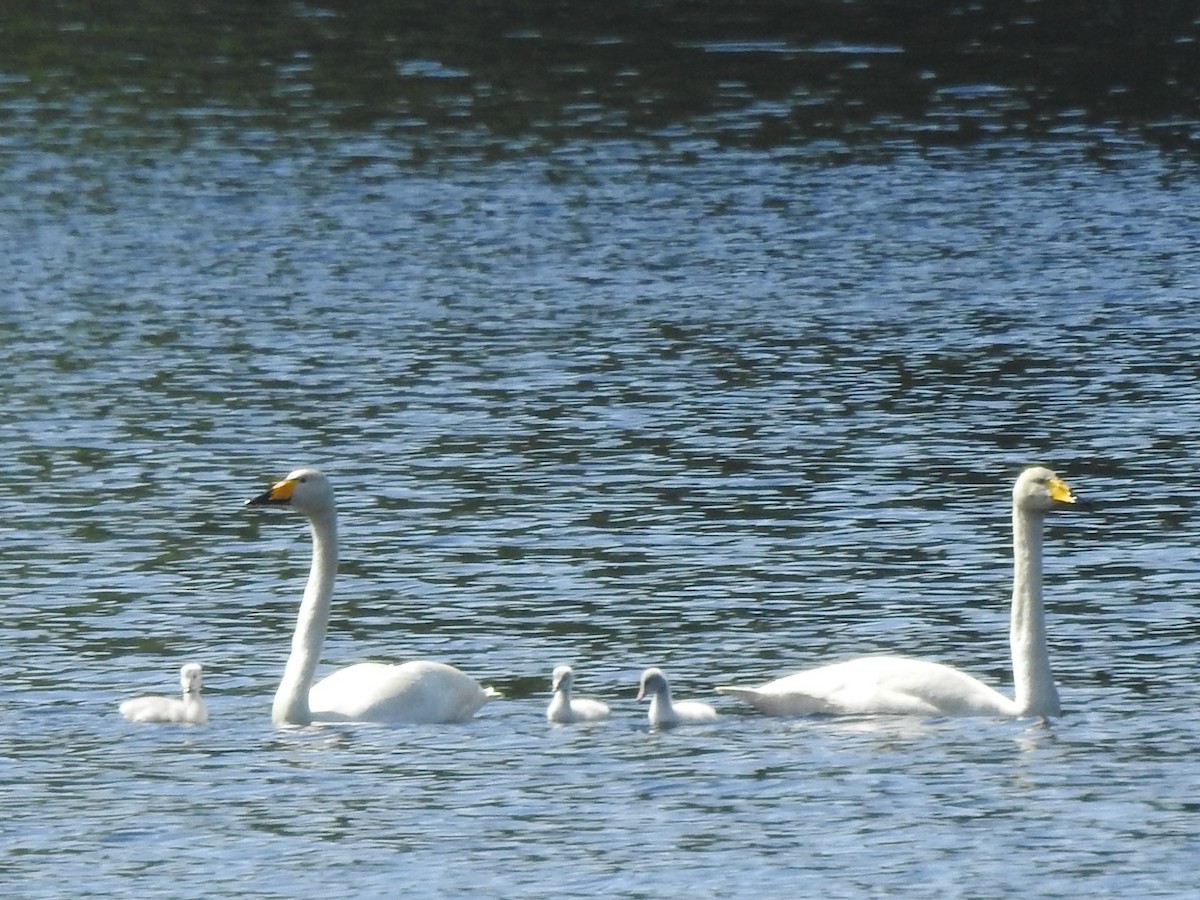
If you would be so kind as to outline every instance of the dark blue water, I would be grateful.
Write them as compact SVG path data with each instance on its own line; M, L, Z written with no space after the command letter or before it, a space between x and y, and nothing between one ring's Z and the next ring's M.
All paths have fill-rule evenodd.
M1193 889L1200 763L1193 717L1200 554L1196 551L1200 198L1195 164L1134 137L1084 126L1042 138L1003 136L953 148L900 139L843 157L779 146L721 146L705 124L663 140L578 137L524 154L458 133L468 150L414 163L414 144L385 129L267 128L222 111L197 111L185 139L164 147L161 121L114 123L94 142L77 110L44 120L17 81L7 95L0 197L0 441L5 512L0 530L0 885L7 896L569 896L1180 896ZM1010 482L1024 464L1051 464L1090 505L1050 520L1046 575L1052 658L1067 713L1049 726L1026 721L766 720L711 692L717 683L762 679L865 652L900 651L958 665L1007 692ZM269 713L309 560L302 521L241 509L242 501L302 463L324 467L338 490L343 555L324 666L425 657L453 662L506 694L465 726L273 728ZM115 709L129 695L172 692L179 664L203 660L211 724L202 728L130 726ZM724 715L715 726L652 733L632 696L646 665L666 668L678 696L712 700ZM547 727L550 669L571 662L579 693L608 699L615 715L601 727Z

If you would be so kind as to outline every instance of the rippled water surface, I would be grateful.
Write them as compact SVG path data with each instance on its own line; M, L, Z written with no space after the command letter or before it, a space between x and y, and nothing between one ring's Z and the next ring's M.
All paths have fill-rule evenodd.
M833 158L812 148L728 146L682 127L665 139L569 137L536 152L457 152L424 160L387 129L265 128L225 111L193 110L177 144L162 142L163 120L121 123L96 147L77 108L39 117L16 84L7 95L0 196L0 490L6 509L0 525L0 886L6 896L963 896L1180 896L1194 888L1200 826L1200 749L1194 712L1200 582L1195 439L1200 421L1200 189L1196 164L1124 135L1083 130L938 148L905 139ZM765 719L712 692L718 683L762 679L864 652L900 651L956 664L1008 692L1009 495L1016 472L1033 462L1053 466L1089 504L1049 519L1046 573L1052 656L1066 712L1058 721ZM463 726L273 728L269 715L310 557L301 518L241 504L292 467L321 465L337 488L343 556L322 671L356 661L430 657L452 662L506 694ZM115 710L130 695L173 692L180 663L205 662L209 726L130 726ZM715 725L655 733L633 698L641 668L666 668L678 696L710 699L723 715ZM579 693L609 699L614 718L598 727L547 727L550 669L573 663Z

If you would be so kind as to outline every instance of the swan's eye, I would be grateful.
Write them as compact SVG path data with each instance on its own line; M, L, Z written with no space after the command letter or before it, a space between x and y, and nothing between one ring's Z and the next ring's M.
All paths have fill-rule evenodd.
M299 483L303 484L307 482L307 476L303 476L299 479Z

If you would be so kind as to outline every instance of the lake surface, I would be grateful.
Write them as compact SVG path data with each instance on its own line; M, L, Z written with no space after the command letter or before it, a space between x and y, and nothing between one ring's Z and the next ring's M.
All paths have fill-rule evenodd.
M11 897L442 897L1189 896L1200 840L1200 743L1195 722L1200 558L1195 438L1200 422L1200 166L1107 109L1026 110L1008 84L965 84L931 70L944 118L927 108L897 117L848 90L852 74L932 64L878 33L820 45L681 29L663 45L719 60L712 91L693 106L650 103L681 76L604 49L643 49L607 20L580 52L628 92L572 106L591 69L564 61L554 25L506 34L559 74L542 98L440 46L364 40L363 67L381 64L402 83L364 107L344 72L279 51L269 86L231 49L205 102L203 70L175 69L97 28L113 79L68 60L89 29L64 13L0 79L0 443L5 514L0 526L0 891ZM766 719L712 691L867 652L901 652L952 663L1009 693L1010 485L1033 462L1053 466L1088 504L1050 517L1045 568L1051 652L1065 713L1053 722L929 719ZM241 504L297 465L322 466L338 490L342 559L322 672L356 661L434 658L454 663L506 695L462 726L274 728L269 715L310 557L302 518ZM123 698L175 691L180 664L206 664L207 727L133 726L116 714ZM634 697L641 668L663 666L678 697L710 699L723 715L715 725L653 732ZM606 724L548 727L549 672L564 661L576 667L578 692L613 704ZM293 27L340 42L350 14L304 10L286 16L270 46L284 48ZM152 23L148 48L217 38L212 23ZM776 91L781 74L826 72L804 103ZM524 117L503 133L502 101L481 109L483 70ZM813 110L763 138L772 105ZM1175 134L1196 126L1158 109ZM249 94L235 103L233 68Z

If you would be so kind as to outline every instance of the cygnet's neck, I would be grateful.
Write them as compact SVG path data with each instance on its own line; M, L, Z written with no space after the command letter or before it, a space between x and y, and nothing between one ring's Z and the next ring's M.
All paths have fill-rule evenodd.
M570 700L569 696L561 687L555 691L550 704L547 709L547 716L553 721L567 721L571 715Z
M651 719L655 721L670 719L674 717L674 711L669 686L663 686L653 691L648 714Z
M272 718L276 723L305 725L311 722L308 694L320 657L329 617L330 603L337 566L337 527L335 511L331 509L309 515L313 548L311 569L299 610L290 654L272 707Z
M1044 513L1038 510L1026 509L1014 502L1013 523L1014 578L1010 635L1016 706L1019 715L1040 716L1059 715L1060 703L1049 661L1042 590L1042 549Z

